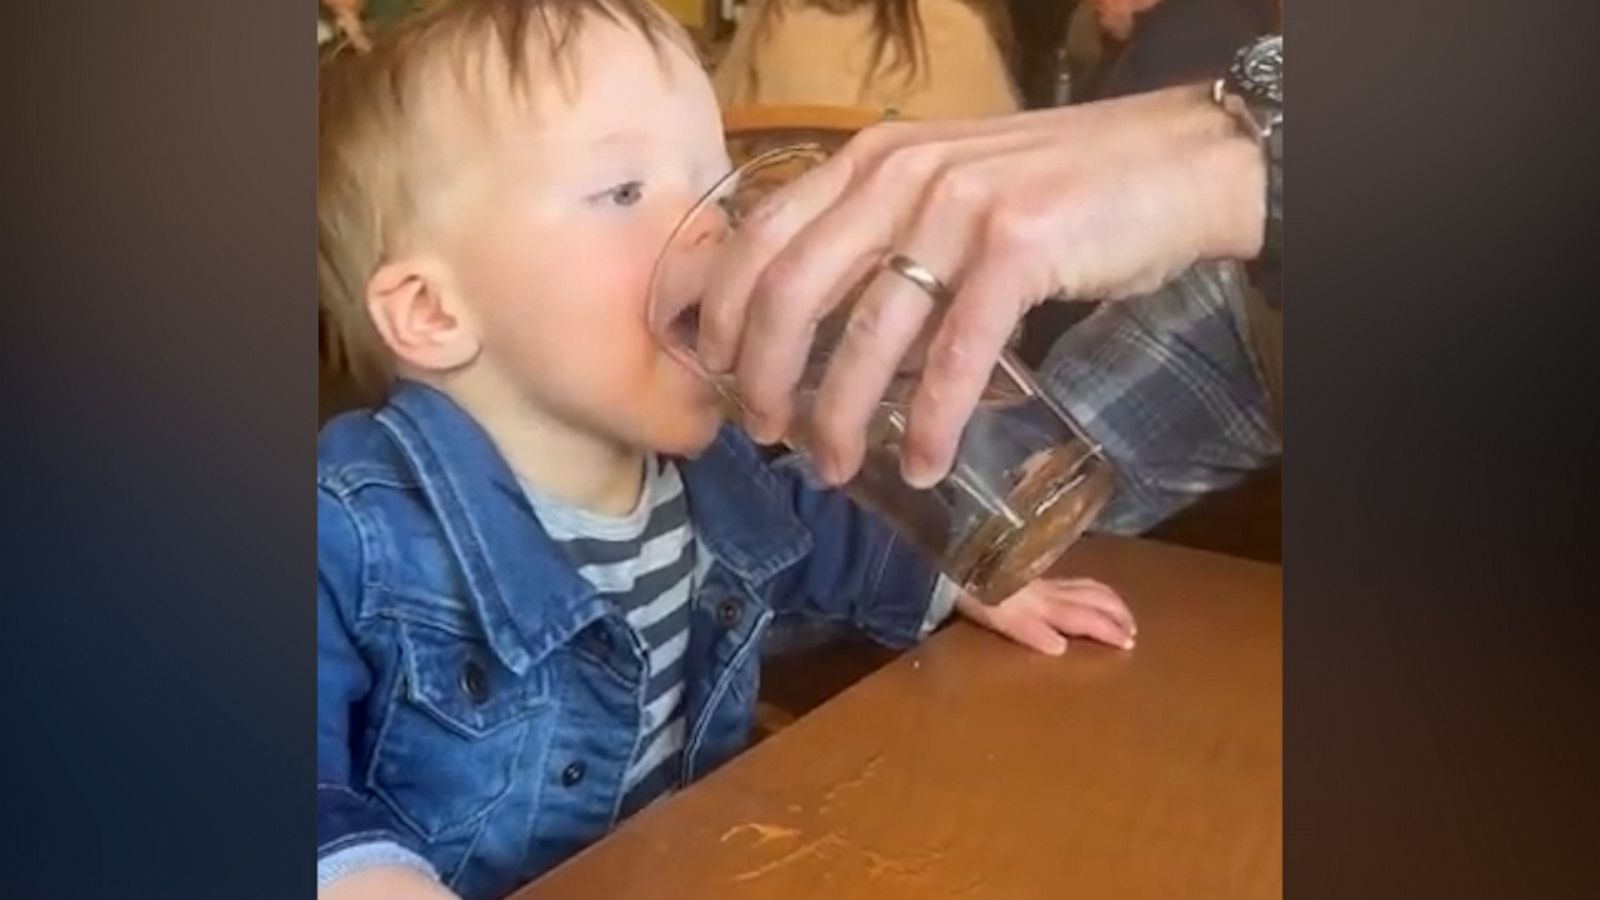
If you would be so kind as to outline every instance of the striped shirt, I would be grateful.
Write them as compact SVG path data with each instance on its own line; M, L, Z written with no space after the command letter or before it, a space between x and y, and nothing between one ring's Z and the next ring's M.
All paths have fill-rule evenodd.
M648 655L638 749L624 778L623 816L630 814L678 787L686 725L684 702L685 684L684 658L689 639L690 599L710 557L698 551L681 479L675 465L653 457L647 461L644 488L635 510L623 517L602 516L555 501L523 485L543 527L578 573L605 599L611 602L638 636Z

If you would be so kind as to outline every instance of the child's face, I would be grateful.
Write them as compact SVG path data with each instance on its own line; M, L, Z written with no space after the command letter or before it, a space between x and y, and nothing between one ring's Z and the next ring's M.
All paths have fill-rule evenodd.
M462 201L452 205L445 252L453 283L480 327L481 358L522 400L572 426L627 445L680 454L697 452L713 438L721 415L712 389L658 348L646 324L647 287L653 266L674 225L729 167L716 100L700 65L677 47L664 45L660 59L643 37L602 21L590 21L574 49L576 88L566 100L554 84L533 84L534 102L507 111L491 147L472 159L483 171L465 174Z

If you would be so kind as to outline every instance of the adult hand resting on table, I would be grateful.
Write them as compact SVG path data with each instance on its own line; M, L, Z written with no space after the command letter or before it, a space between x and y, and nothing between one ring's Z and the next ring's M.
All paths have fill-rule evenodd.
M828 162L768 198L737 231L700 312L700 355L706 366L735 374L753 436L767 443L778 441L789 426L792 391L801 373L814 323L841 301L847 288L881 268L861 297L816 398L812 453L820 476L836 484L850 479L862 463L865 427L893 374L915 344L923 365L911 404L902 470L912 485L929 486L949 469L959 436L1009 336L1027 309L1047 298L1120 299L1153 290L1203 258L1253 259L1263 247L1267 169L1260 147L1202 86L1190 86L1105 102L968 122L888 123L861 133ZM881 267L887 255L906 255L946 285L953 298L939 320L930 293Z

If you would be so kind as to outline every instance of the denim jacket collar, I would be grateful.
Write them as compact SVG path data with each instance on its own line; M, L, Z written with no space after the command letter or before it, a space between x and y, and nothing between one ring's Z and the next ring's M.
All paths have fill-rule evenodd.
M395 440L437 514L464 575L472 603L494 651L512 671L524 672L607 611L603 601L563 558L538 521L518 481L481 427L445 395L417 383L403 382L375 417ZM760 585L811 551L811 538L781 493L781 486L748 442L726 427L703 455L681 466L697 534L712 556L749 584Z

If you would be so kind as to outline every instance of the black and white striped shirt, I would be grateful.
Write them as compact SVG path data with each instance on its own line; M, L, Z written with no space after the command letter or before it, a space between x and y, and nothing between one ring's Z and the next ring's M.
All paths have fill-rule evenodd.
M597 515L539 495L535 489L524 486L540 522L579 574L621 613L649 652L639 748L625 777L622 815L628 815L677 788L685 739L685 652L689 642L690 599L710 557L698 551L681 479L675 465L653 457L647 461L645 485L635 511L621 518Z

